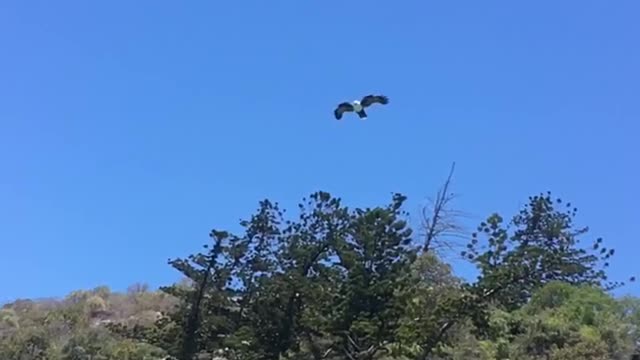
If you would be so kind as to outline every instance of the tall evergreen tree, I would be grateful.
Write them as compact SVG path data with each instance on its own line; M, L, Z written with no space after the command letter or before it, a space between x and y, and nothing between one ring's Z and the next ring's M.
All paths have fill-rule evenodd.
M609 265L608 261L614 254L614 249L605 248L601 238L596 239L589 249L580 246L580 237L587 233L588 227L575 227L574 219L578 210L569 203L563 203L561 199L553 199L550 193L530 197L529 202L510 222L514 230L510 233L502 224L503 218L495 213L478 227L478 232L473 234L468 250L463 254L477 264L482 275L479 285L486 296L498 291L500 303L511 310L526 303L534 291L550 281L563 281L573 284L588 284L599 285L609 289L620 285L620 283L608 283L604 269ZM488 237L485 243L480 242L480 233Z

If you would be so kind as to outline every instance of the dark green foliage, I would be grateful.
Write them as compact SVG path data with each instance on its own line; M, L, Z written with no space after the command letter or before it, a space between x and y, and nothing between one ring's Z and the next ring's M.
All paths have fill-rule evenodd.
M451 280L456 286L434 283L424 287L424 279L415 272L416 259L426 259L419 251L425 244L416 243L406 222L407 216L401 209L406 197L397 194L386 207L349 210L327 193L317 192L299 206L300 213L296 221L286 220L277 205L265 200L251 220L242 222L246 232L229 242L227 258L233 258L225 275L228 280L226 288L212 288L210 292L218 294L236 297L236 311L222 316L227 324L224 334L211 327L206 333L224 335L223 345L214 338L200 340L197 350L210 352L219 347L231 347L236 357L275 359L282 356L297 357L306 354L317 359L329 354L352 359L369 359L384 353L427 358L441 352L455 338L451 333L470 321L473 336L490 336L491 310L496 304L511 312L525 304L534 292L550 281L558 280L573 284L601 284L605 279L604 271L596 266L601 259L605 261L614 253L609 249L599 257L577 247L578 238L586 229L574 229L572 222L576 210L570 207L568 212L558 211L550 196L537 196L511 221L515 229L510 235L502 226L502 217L493 215L478 229L489 238L483 248L475 233L465 254L479 266L482 274L477 282L467 284ZM218 315L210 315L207 321L212 321Z
M396 193L386 206L351 210L327 192L316 192L300 204L297 216L287 217L278 204L264 199L250 219L241 221L242 231L238 234L213 229L203 252L168 262L185 277L185 281L161 288L162 292L149 292L143 287L132 288L126 298L130 306L123 312L123 299L102 288L71 294L62 305L43 309L33 302L18 302L0 311L0 359L159 359L169 355L181 360L210 359L215 356L241 360L299 359L304 360L421 359L425 360L490 359L560 360L569 359L628 359L633 351L633 342L640 340L640 307L636 298L614 299L605 292L620 284L608 283L604 270L614 251L605 247L599 238L587 250L578 244L587 229L574 227L575 208L547 195L535 196L505 227L501 215L494 214L479 226L463 255L479 267L480 275L474 283L454 277L451 267L430 251L429 238L419 241L408 224L409 216L402 210L406 197ZM436 222L442 217L434 216L430 225L442 230ZM172 298L172 306L158 305Z
M412 233L400 211L405 198L397 194L390 205L384 208L357 210L353 216L348 235L336 250L340 261L338 268L344 276L341 284L336 287L339 295L336 305L337 317L333 326L333 332L342 336L342 350L356 358L371 358L383 344L392 342L402 314L402 310L397 293L410 286L410 267L417 253L409 247Z
M614 249L607 249L599 237L588 250L579 246L580 238L589 228L575 228L573 221L577 211L569 202L565 204L559 199L553 200L550 193L531 197L529 203L512 220L510 224L513 229L510 233L503 225L503 218L495 213L479 226L463 254L477 264L482 273L479 285L485 293L499 292L500 296L496 297L501 304L509 309L514 309L523 305L531 296L532 292L551 281L562 281L572 284L592 284L612 288L620 284L605 284L606 276L603 269L608 266L609 259L614 253ZM484 236L487 241L479 241Z

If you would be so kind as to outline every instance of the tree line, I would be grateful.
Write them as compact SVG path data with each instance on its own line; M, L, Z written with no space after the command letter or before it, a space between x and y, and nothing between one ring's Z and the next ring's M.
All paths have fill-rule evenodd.
M61 308L46 311L28 327L13 304L5 305L0 318L0 359L177 359L181 360L221 358L243 360L263 359L354 360L394 359L443 360L482 359L565 360L632 359L640 342L640 299L633 297L614 298L609 292L625 283L608 280L606 270L615 252L601 238L589 239L587 229L574 224L578 209L546 192L530 197L520 211L507 220L498 214L491 214L468 236L463 236L452 211L447 181L424 216L421 233L409 226L409 214L403 210L407 197L396 193L386 204L369 208L351 208L327 192L315 192L301 202L293 217L272 200L261 201L256 211L242 225L240 234L214 228L203 250L184 258L171 259L168 264L182 274L186 281L163 287L157 292L137 292L165 305L153 307L152 316L143 322L139 317L98 322L86 322L110 311L111 303L105 297L88 292ZM471 281L455 276L450 265L440 255L446 249L458 249L450 241L454 235L466 239L456 254L477 267L479 276ZM51 324L65 329L52 339Z

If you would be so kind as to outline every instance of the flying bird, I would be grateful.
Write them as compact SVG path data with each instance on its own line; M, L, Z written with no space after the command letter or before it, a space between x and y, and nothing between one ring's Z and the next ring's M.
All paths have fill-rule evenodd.
M345 112L354 112L358 115L360 119L366 119L367 115L364 109L375 103L385 105L389 103L388 97L381 95L368 95L359 100L355 100L351 103L347 102L340 103L334 111L335 119L340 120Z

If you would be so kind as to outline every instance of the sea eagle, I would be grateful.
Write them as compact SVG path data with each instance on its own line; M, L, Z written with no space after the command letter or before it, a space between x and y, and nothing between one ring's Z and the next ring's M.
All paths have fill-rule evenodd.
M335 119L340 120L344 112L354 112L363 120L367 118L367 115L364 109L370 106L375 103L379 103L385 105L389 103L388 97L381 95L368 95L359 100L355 100L351 103L347 102L340 103L334 111Z

